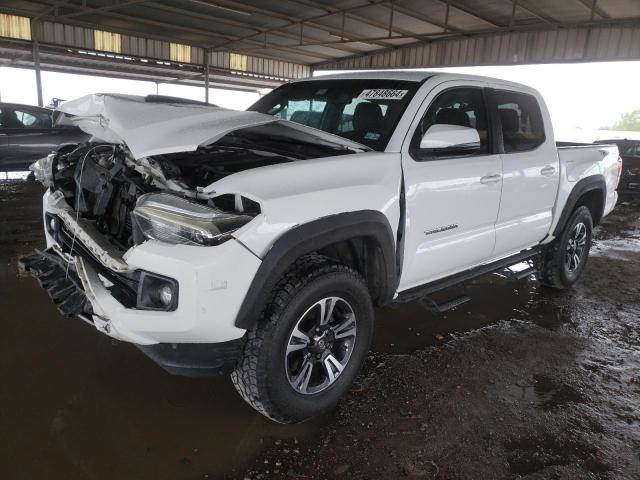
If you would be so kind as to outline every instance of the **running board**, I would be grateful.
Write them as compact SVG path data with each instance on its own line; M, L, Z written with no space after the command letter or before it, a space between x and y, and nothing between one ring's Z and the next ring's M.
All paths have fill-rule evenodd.
M455 286L460 285L483 275L496 272L525 261L531 260L537 256L540 252L539 248L532 248L506 258L465 271L439 280L404 291L399 293L397 298L393 301L396 303L406 303L418 300L439 291ZM532 267L521 272L514 273L515 278L524 278L536 272Z

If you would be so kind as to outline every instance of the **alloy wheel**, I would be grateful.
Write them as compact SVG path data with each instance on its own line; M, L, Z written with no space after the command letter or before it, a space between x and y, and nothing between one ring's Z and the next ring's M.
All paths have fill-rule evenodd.
M587 237L587 226L581 222L575 225L571 232L568 242L565 254L565 265L569 273L573 273L577 270L581 263L585 254Z
M285 366L286 374L290 384L296 392L307 395L319 393L333 384L344 370L352 354L356 338L356 319L354 311L350 304L344 299L339 297L326 297L313 304L297 321L290 335L287 345L285 356Z

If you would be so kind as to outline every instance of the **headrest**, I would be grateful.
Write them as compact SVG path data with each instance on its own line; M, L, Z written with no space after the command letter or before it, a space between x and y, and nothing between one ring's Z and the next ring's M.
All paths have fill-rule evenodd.
M303 111L297 111L292 114L290 121L317 128L320 126L322 117L322 112L311 112L301 110Z
M381 108L378 104L367 102L362 102L357 105L354 111L352 121L354 130L359 133L365 134L369 132L382 129L383 125L383 117Z
M469 118L466 113L461 110L450 107L439 110L436 116L435 123L440 124L456 125L466 127L471 127Z
M517 133L520 129L520 124L519 119L518 112L512 109L499 109L500 117L502 125L503 132L508 133Z

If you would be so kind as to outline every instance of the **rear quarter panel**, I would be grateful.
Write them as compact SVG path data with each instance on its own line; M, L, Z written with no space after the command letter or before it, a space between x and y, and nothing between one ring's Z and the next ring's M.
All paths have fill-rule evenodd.
M578 181L589 177L600 176L604 179L606 185L605 204L603 216L608 214L614 207L617 200L616 188L618 181L617 165L618 149L616 145L578 145L574 146L559 146L558 151L560 162L560 186L554 210L554 218L551 228L551 232L555 229L571 192ZM554 238L550 236L549 241Z

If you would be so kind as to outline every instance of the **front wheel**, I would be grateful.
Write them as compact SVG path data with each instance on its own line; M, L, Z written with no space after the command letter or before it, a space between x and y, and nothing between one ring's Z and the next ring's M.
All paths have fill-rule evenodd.
M555 288L561 289L570 287L578 281L586 265L592 240L593 223L591 213L587 207L581 206L576 209L569 219L561 235L545 247L539 258L538 269L541 282L545 285Z
M242 358L232 376L233 383L246 402L265 416L282 423L296 423L330 410L353 383L363 363L369 348L373 329L373 307L368 289L362 277L349 267L333 263L321 257L311 256L298 261L276 288L258 323L248 331Z

